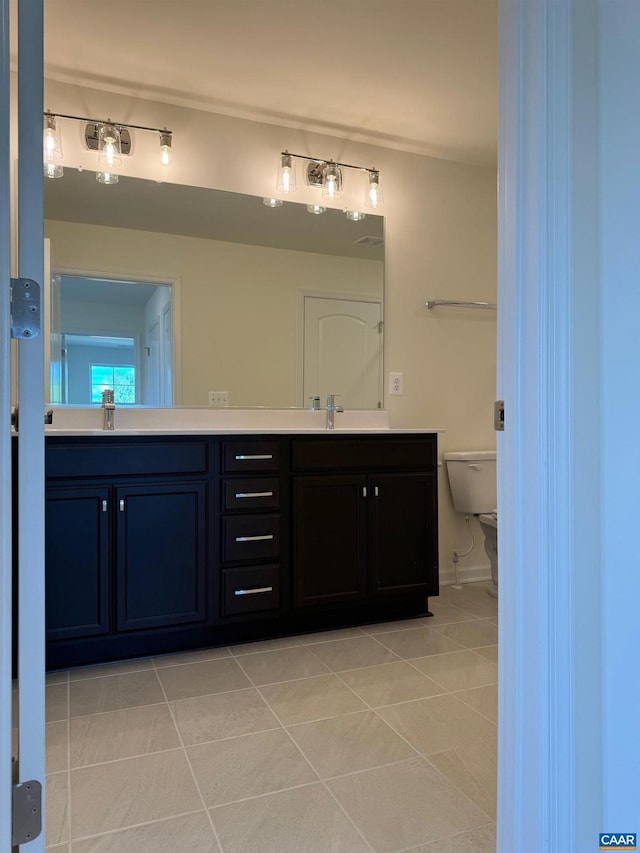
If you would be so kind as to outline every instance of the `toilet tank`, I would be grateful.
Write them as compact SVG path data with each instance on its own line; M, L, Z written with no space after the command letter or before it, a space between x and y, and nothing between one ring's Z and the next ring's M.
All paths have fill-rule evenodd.
M474 514L492 512L497 508L496 474L496 451L467 451L465 452L448 452L444 454L449 481L455 509L463 513Z

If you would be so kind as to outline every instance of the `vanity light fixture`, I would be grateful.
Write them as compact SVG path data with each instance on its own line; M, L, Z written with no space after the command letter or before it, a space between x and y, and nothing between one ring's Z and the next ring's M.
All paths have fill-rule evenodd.
M351 210L345 209L344 212L348 220L357 222L366 219L366 214L360 211L356 210Z
M307 211L312 214L318 215L322 214L326 211L326 207L320 205L308 204L307 207Z
M279 207L283 205L283 201L281 199L264 197L263 200L264 205L270 208L274 208Z
M279 192L286 193L292 192L296 189L295 174L295 160L300 159L306 161L305 179L308 186L321 188L323 199L331 202L341 197L343 186L343 170L348 169L367 173L367 185L365 197L365 206L376 208L382 204L382 193L379 170L342 163L331 160L324 160L296 154L286 151L281 152L278 173L277 188ZM308 209L315 206L311 204Z
M58 121L64 119L85 123L84 139L87 149L98 151L98 161L103 170L97 173L98 182L109 184L117 183L118 177L114 170L122 164L122 155L130 155L132 142L130 130L137 130L159 134L161 165L166 166L171 162L172 132L166 128L158 128L115 122L109 118L101 120L46 111L43 115L43 149L44 175L53 178L63 176L63 167L53 161L62 158L62 144Z

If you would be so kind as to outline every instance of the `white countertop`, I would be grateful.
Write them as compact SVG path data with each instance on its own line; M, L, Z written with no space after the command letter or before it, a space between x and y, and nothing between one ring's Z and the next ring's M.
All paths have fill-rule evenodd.
M61 407L53 407L53 423L45 425L45 435L54 436L200 435L237 434L316 434L333 435L356 434L420 434L445 432L440 428L426 428L397 429L390 426L389 413L385 410L351 410L335 413L335 430L326 430L326 410L314 411L303 409L173 408L115 408L115 431L106 431L102 428L103 414L101 407Z

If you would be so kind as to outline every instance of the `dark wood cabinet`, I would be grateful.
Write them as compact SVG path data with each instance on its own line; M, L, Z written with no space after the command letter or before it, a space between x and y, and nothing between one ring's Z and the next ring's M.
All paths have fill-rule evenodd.
M436 459L435 434L336 434L240 436L123 436L59 437L47 439L46 562L47 653L49 666L56 668L264 638L291 633L415 615L426 612L428 596L438 594Z
M206 614L206 588L205 526L206 484L201 482L124 486L115 489L116 518L116 580L117 584L116 631L126 631L204 621Z
M294 553L296 606L305 606L364 598L369 595L390 595L399 593L438 594L437 547L435 473L306 477L296 478L294 485Z
M110 539L109 506L110 490L103 486L71 487L48 488L46 492L45 533L46 633L48 641L103 635L110 631Z
M435 472L420 474L377 474L370 479L369 494L369 553L372 593L380 595L399 592L420 592L427 596L438 594L438 555L437 532L437 496Z
M299 477L294 480L293 497L293 522L294 538L293 553L295 600L297 607L365 598L367 593L366 572L366 478L359 475L345 476Z

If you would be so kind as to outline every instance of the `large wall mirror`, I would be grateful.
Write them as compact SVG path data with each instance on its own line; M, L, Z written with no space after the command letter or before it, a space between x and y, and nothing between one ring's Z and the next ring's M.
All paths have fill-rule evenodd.
M270 208L258 197L124 177L114 186L99 184L91 172L66 169L62 180L45 180L45 225L50 265L48 369L51 403L97 404L102 388L113 387L120 404L205 406L212 405L285 407L309 405L307 397L337 392L346 408L382 407L382 354L384 255L383 217L368 214L362 221L349 220L343 211L328 209L320 215L310 213L306 205L289 202Z

